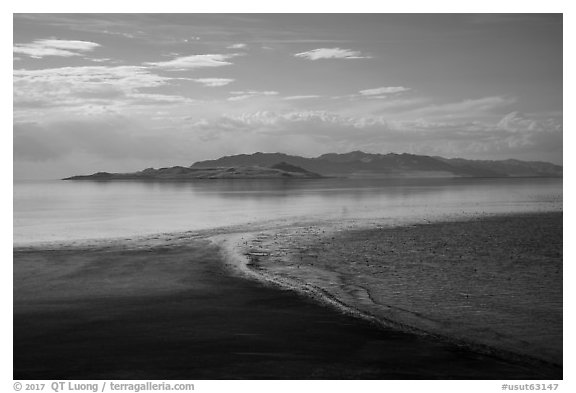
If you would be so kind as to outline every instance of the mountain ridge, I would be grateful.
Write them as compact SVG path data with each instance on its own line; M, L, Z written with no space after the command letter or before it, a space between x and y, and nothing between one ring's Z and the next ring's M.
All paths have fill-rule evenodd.
M282 153L256 153L225 156L215 160L207 160L194 163L191 167L198 167L246 165L257 165L268 166L280 161L326 176L359 177L381 176L386 177L398 176L400 177L420 175L424 177L432 176L437 177L562 177L563 171L562 166L540 161L523 161L514 159L502 160L470 160L459 158L445 158L436 156L418 155L406 153L393 153L383 154L354 151L347 153L329 153L311 158L289 155Z
M97 180L101 181L116 180L186 180L209 179L271 179L280 178L285 179L292 178L297 179L318 178L322 178L323 176L286 163L280 163L272 167L250 166L208 167L203 167L197 168L177 166L156 169L152 168L148 168L141 171L129 173L118 173L100 172L90 175L79 175L61 179L64 180Z
M564 175L562 166L540 161L523 161L514 159L500 160L470 160L459 158L446 158L437 156L417 155L406 153L393 153L383 154L355 151L347 153L326 153L317 157L309 158L281 153L257 153L226 156L213 160L198 161L188 167L178 166L157 169L151 168L131 173L116 173L100 172L90 175L69 177L62 180L172 180L258 178L307 178L340 177L362 178L371 177L485 177L489 178L516 177L553 177L560 178Z

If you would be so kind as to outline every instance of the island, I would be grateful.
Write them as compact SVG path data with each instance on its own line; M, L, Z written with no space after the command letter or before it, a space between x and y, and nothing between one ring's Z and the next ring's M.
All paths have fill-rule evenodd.
M328 153L314 158L310 158L279 153L266 153L242 154L224 157L214 160L198 161L188 167L180 166L168 167L157 169L151 168L129 173L120 173L98 172L91 175L82 175L68 177L62 180L93 180L100 181L123 180L181 180L214 179L314 179L330 177L349 178L451 178L460 177L483 178L528 177L544 177L561 178L563 174L562 166L546 162L526 161L511 159L495 161L483 160L470 160L458 158L449 158L401 153L376 154L356 151L347 153Z
M73 176L62 180L98 180L102 181L115 180L181 180L204 179L285 179L294 178L298 179L323 178L324 176L284 162L281 162L270 167L256 166L202 167L185 167L179 166L158 169L150 168L140 171L132 173L117 173L99 172L92 175L78 176Z

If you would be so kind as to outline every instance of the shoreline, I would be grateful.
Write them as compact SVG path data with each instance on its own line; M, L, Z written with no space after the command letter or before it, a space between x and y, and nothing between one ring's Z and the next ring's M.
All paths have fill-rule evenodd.
M291 291L307 298L309 298L325 306L334 308L343 314L352 316L366 321L376 325L382 324L378 319L340 301L326 292L315 286L305 283L299 283L294 280L280 278L268 273L261 269L255 268L243 249L239 244L246 239L245 244L251 240L250 232L233 235L218 235L210 237L210 240L220 248L220 252L223 257L227 267L237 275L249 279L254 280L266 285Z
M342 290L342 284L331 285L341 278L333 275L334 271L326 270L314 271L308 275L294 274L295 264L299 270L301 265L286 256L285 245L277 241L279 229L263 232L247 232L222 241L217 239L216 243L225 249L224 255L237 271L246 276L275 286L294 291L328 306L336 308L341 312L361 318L381 327L398 329L403 331L426 336L431 336L457 345L466 347L474 351L499 357L503 359L534 365L548 366L553 368L562 367L561 350L560 357L536 356L526 351L510 350L513 346L509 345L500 345L485 338L479 340L444 329L433 319L419 313L415 310L396 308L389 318L387 312L381 313L375 306L394 307L380 304L373 299L367 287L355 286L365 293L351 295ZM315 232L319 239L325 239L331 236L352 231L376 231L373 226L365 225L350 229L343 229L337 225L326 226L291 227L282 236L299 238L290 246L304 249L308 244L303 238L307 232ZM509 214L505 215L497 214L486 217L470 217L464 220L457 218L453 221L441 221L418 225L448 225L473 223L478 221L535 216L557 215L563 212ZM409 223L385 228L388 230L410 228ZM274 267L273 264L286 264L285 269ZM377 226L380 230L385 227ZM371 307L366 307L367 302Z
M403 217L350 217L328 216L320 215L309 218L300 215L264 220L250 221L242 223L200 229L154 232L141 234L123 235L108 237L93 237L69 239L44 240L13 243L13 251L28 250L70 248L95 248L111 246L121 246L127 242L144 245L183 240L191 238L208 238L213 236L255 233L298 227L319 227L336 231L388 227L392 228L413 225L421 223L450 222L456 222L465 220L482 219L493 217L532 214L563 213L563 208L535 208L526 210L502 211L497 210L488 212L480 211L442 212L429 216L402 218ZM245 229L250 226L250 230Z
M396 230L411 224L405 222L397 223L375 219L327 220L322 221L296 220L290 218L255 224L248 232L244 225L215 229L207 231L194 231L152 235L121 239L113 239L66 243L53 243L48 247L14 247L15 254L24 255L59 254L76 256L83 251L90 250L88 254L109 253L127 256L119 260L131 264L135 254L146 254L145 259L190 248L190 244L207 244L206 249L219 255L218 266L211 266L209 271L218 271L234 280L241 280L237 285L248 286L263 286L279 296L289 296L312 302L329 313L333 311L345 318L351 318L361 325L366 323L376 330L388 335L392 331L405 334L434 342L444 342L449 347L461 348L462 350L520 365L533 369L533 378L551 377L556 378L562 375L561 366L550 366L548 362L535 361L503 351L494 351L491 346L474 345L457 339L447 338L416 325L405 323L402 319L386 318L362 307L330 288L318 284L331 278L324 270L315 281L279 274L264 263L271 253L266 248L271 238L270 233L301 231L301 235L315 231L336 236L357 231L385 228ZM288 245L287 249L277 248L279 252L300 251L308 245L299 238L300 243ZM531 373L522 375L521 379L530 378ZM483 217L497 217L501 215L488 214ZM456 222L463 217L452 217ZM165 268L161 268L160 274L165 274ZM168 293L175 289L166 287ZM120 292L121 299L127 294ZM506 374L498 376L509 379ZM82 288L79 293L85 298ZM180 254L183 260L186 254ZM17 310L15 299L15 316ZM489 364L493 361L483 360ZM93 266L91 261L87 266ZM141 293L139 288L135 293ZM162 291L158 296L164 296ZM32 306L26 306L25 311ZM430 375L423 371L423 375Z

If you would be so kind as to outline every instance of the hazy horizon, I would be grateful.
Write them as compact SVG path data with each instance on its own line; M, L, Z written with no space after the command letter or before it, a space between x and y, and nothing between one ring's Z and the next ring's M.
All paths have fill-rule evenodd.
M311 157L333 152L402 153L470 159L544 161L562 165L563 120L562 81L562 14L89 14L14 14L14 179L48 179L98 171L127 172L145 168L184 165L228 155L274 152Z

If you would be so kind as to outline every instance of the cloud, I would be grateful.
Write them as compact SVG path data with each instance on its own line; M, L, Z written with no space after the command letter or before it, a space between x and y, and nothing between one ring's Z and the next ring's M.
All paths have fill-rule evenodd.
M115 61L110 58L92 58L88 60L99 63L112 63Z
M408 91L411 89L409 88L398 86L394 87L382 87L370 89L363 90L359 91L360 95L367 96L376 96L384 94L390 94L403 92Z
M299 100L310 99L319 98L322 96L316 95L296 95L294 96L288 96L283 98L286 100Z
M229 93L233 95L233 97L228 97L228 101L238 101L247 99L255 97L270 96L274 96L279 94L278 92L274 91L258 91L250 90L248 91L233 91Z
M54 88L60 85L68 87L75 86L78 88L86 88L100 86L114 86L123 89L131 89L143 87L153 87L163 85L172 78L157 75L150 72L145 67L133 66L82 66L78 67L68 67L28 70L24 69L14 70L13 74L16 91L21 87L29 86L34 84L43 85L47 88Z
M132 66L84 66L80 67L68 67L32 70L14 70L13 75L14 108L16 113L19 109L62 107L68 110L74 107L90 104L108 105L121 103L130 104L140 104L156 102L162 103L186 100L184 97L176 96L144 94L139 89L164 86L173 79L152 73L146 67Z
M235 79L223 78L196 78L198 79L193 79L193 81L203 84L204 86L211 87L218 87L227 85L235 81Z
M49 56L57 56L66 57L79 56L87 52L92 51L101 45L90 41L65 40L47 39L42 39L26 44L16 44L13 48L13 53L23 54L33 58L41 58Z
M459 118L472 118L480 116L483 117L488 116L493 117L495 110L500 110L515 103L516 99L514 97L492 96L474 99L468 99L456 102L428 105L403 112L403 116L430 118L448 118L452 119Z
M194 104L199 102L182 96L176 95L163 94L143 93L132 93L126 96L127 100L126 104L131 105L163 105L178 104L183 103Z
M186 56L163 62L148 62L144 65L170 70L184 70L211 67L218 67L232 65L233 63L226 61L240 55L238 54L206 54L202 55L196 55Z
M539 119L533 116L529 116L515 111L504 116L497 124L498 129L514 133L527 132L562 132L562 122L552 117L547 117Z
M358 51L354 51L349 49L333 48L318 48L310 51L294 54L295 57L305 58L309 60L330 59L368 59L372 57L368 56L364 56Z
M229 49L243 49L247 47L247 44L243 43L236 43L238 44L234 44L227 47Z
M227 122L237 122L237 124L248 125L256 128L267 127L268 129L277 128L285 129L289 132L290 128L296 130L298 124L315 125L321 125L329 127L340 126L354 128L363 128L376 125L388 127L388 122L382 117L371 117L372 122L367 122L365 117L343 116L337 113L326 111L294 111L284 112L258 111L235 116L224 116L220 118Z

